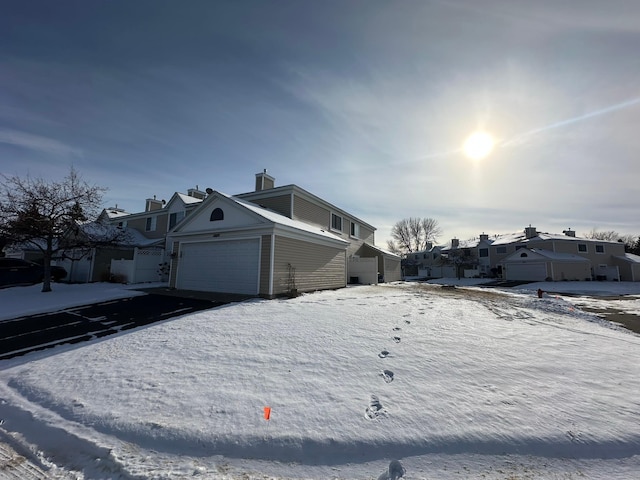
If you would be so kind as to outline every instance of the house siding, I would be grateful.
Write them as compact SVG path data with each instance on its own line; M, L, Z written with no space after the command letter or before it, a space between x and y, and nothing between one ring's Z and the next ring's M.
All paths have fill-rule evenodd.
M269 296L271 293L269 289L271 274L271 243L272 235L263 235L261 238L262 245L261 246L260 271L259 290L259 294L265 296Z
M590 264L585 262L575 263L553 262L549 262L549 268L552 269L554 281L574 281L591 280L591 268Z
M263 206L269 209L279 213L287 217L291 218L292 214L291 209L291 195L283 195L279 196L264 198L257 199L251 202Z
M346 253L344 249L315 245L311 248L307 242L288 238L276 235L275 240L274 271L273 276L274 288L273 295L286 294L290 288L289 264L295 269L295 285L298 291L302 292L346 287Z
M297 195L294 195L293 210L293 219L317 225L328 230L330 219L330 213L328 209L319 206Z
M387 282L397 281L401 280L402 276L401 269L401 261L388 258L384 258L384 281Z
M127 227L135 229L142 233L146 237L151 239L160 238L164 238L166 235L168 223L168 216L165 212L161 214L149 215L132 219L128 219L125 217L118 219L120 221L127 220ZM146 219L152 216L156 216L156 229L151 231L146 231Z

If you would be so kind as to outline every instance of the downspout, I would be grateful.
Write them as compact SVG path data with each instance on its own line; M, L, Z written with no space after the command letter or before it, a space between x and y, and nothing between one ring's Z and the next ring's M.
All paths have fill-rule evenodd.
M549 264L551 268L551 275L552 281L555 281L555 274L553 265L553 261L550 261Z
M274 286L273 285L274 274L275 254L275 233L272 233L271 236L270 255L269 278L269 282L268 293L269 297L273 297L274 292L273 291Z

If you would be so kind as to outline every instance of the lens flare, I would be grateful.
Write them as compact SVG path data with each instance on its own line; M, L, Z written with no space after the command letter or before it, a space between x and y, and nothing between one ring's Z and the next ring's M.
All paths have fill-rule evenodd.
M478 131L470 135L464 142L463 149L464 154L469 158L475 160L479 160L487 157L493 149L495 145L495 141L491 135L485 132Z

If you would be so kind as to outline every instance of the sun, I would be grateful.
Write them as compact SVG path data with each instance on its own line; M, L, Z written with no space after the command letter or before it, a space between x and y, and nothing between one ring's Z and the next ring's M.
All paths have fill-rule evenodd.
M475 160L480 160L486 158L492 151L495 145L495 141L489 133L478 131L470 135L465 141L463 147L464 154L469 158Z

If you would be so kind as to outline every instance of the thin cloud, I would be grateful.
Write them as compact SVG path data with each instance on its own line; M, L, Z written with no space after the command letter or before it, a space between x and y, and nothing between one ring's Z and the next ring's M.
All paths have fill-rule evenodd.
M61 142L50 138L10 129L0 129L0 143L8 144L28 149L55 155L68 156L82 156L82 150L77 148L72 147Z

